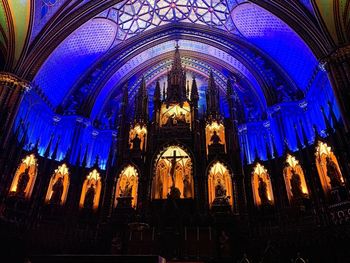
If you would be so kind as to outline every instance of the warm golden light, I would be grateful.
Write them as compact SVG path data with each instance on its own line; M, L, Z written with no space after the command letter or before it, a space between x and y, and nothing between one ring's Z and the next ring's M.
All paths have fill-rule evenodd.
M226 191L226 197L228 197L228 201L231 207L233 207L233 199L232 182L231 175L228 169L220 162L216 162L210 167L208 177L208 189L209 205L212 206L213 202L218 195L216 190L219 184L224 191Z
M125 195L125 193L129 190L126 188L131 188L130 195L133 199L132 200L132 207L136 209L137 201L138 181L138 173L137 169L133 166L132 165L128 165L127 167L123 169L118 178L116 188L116 192L115 197L114 206L116 206L118 202L117 198Z
M130 129L129 137L129 141L130 149L134 149L134 145L133 141L136 135L140 140L140 150L146 150L147 140L147 130L146 126L142 126L138 124L137 124Z
M220 144L224 146L224 151L226 152L225 133L225 129L223 124L216 121L206 125L206 130L205 128L206 136L206 145L207 155L209 152L209 146L215 144Z
M20 194L16 191L18 190L17 188L19 184L19 181L22 181L23 192L21 197L25 198L26 199L30 198L34 185L37 175L37 159L36 159L34 154L30 154L25 157L21 162L19 166L16 171L15 175L10 188L10 194L13 195ZM27 168L28 170L28 176L27 180L22 180L20 179L25 173Z
M293 156L289 154L288 153L286 160L286 164L287 164L284 168L283 172L288 198L290 202L295 198L308 198L309 194L303 170L299 163L299 161ZM295 179L293 178L297 178L297 183L295 183Z
M272 188L272 184L267 169L259 163L257 163L253 170L252 177L252 185L254 201L256 206L260 206L265 204L263 203L265 202L269 204L273 204L274 202L273 192Z
M181 193L181 198L193 198L194 194L194 187L192 173L192 161L189 155L181 148L177 146L170 146L165 149L157 158L155 164L155 173L153 178L152 187L152 199L165 199L173 186L179 189Z
M50 203L54 202L57 204L64 205L66 201L70 182L69 177L69 170L66 164L63 164L57 168L54 172L53 176L51 177L45 200L46 203ZM55 195L60 195L61 197L59 201L52 200L52 198L56 199ZM61 185L58 184L61 179Z
M329 173L336 174L338 178L339 176L339 183L340 185L344 184L344 179L341 172L338 161L332 150L332 148L325 143L320 141L317 144L315 155L316 159L316 165L319 176L324 192L327 193L332 189L331 179L332 175ZM332 164L330 167L328 163ZM329 170L332 168L332 171ZM326 161L329 160L329 162Z
M191 111L190 106L188 102L184 102L183 106L181 108L180 104L170 104L168 108L166 104L161 105L160 120L160 126L163 127L183 126L189 125L191 128Z
M83 185L81 194L80 203L79 201L80 208L84 208L84 204L87 192L90 187L94 189L93 204L93 210L97 210L98 206L99 206L99 202L101 191L102 186L101 179L100 175L96 169L95 169L89 173L86 178Z

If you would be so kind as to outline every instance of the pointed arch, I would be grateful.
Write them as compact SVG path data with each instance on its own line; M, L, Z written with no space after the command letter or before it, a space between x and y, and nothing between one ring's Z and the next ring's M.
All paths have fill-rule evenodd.
M224 198L227 198L229 204L233 209L234 200L234 196L232 178L232 173L230 169L223 163L219 161L215 161L208 167L208 196L209 206L211 207L215 201L218 201L218 198L223 198L222 194L217 193L220 191L224 191L225 193Z
M17 169L10 188L10 195L12 195L26 199L30 199L36 179L38 171L38 165L37 160L34 154L29 154L31 155L27 155L24 159L23 158Z
M177 188L180 192L180 198L194 198L193 164L191 155L182 147L177 145L170 145L161 150L157 156L154 163L153 176L152 182L151 197L153 199L166 199L172 187Z
M139 173L137 168L133 165L129 164L129 165L125 166L123 170L119 173L116 185L114 207L116 207L118 203L118 198L123 197L132 197L132 199L131 204L134 209L137 205L138 187Z
M97 210L99 206L99 202L101 193L102 185L100 174L97 170L98 169L93 169L87 176L83 184L80 200L79 204L80 208L90 209L91 208L95 211ZM91 202L88 199L90 195L89 194L89 190L94 193Z
M322 187L325 193L329 193L332 189L337 187L336 184L340 184L338 186L344 185L344 179L341 171L339 165L338 161L331 147L327 143L320 141L318 141L315 154L317 171L321 182Z
M68 192L70 183L70 177L69 170L66 164L64 162L62 165L58 166L58 167L54 172L50 180L45 199L45 203L50 204L48 203L59 205L64 205L67 199Z
M308 198L309 196L309 191L306 182L304 173L302 168L298 161L295 157L290 154L288 154L286 158L285 166L283 170L284 179L286 187L288 198L291 203L297 199L300 198Z
M259 207L269 205L273 205L274 203L274 198L271 180L269 174L267 170L264 166L259 163L257 163L253 169L252 176L252 181L251 179L253 192L254 202L257 207Z

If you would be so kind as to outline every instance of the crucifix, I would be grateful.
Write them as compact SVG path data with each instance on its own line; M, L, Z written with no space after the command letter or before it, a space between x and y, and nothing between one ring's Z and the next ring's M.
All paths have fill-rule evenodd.
M176 155L176 150L174 150L172 156L162 157L162 159L166 159L170 161L171 165L170 173L169 173L172 179L173 187L175 187L175 168L177 163L183 159L190 158L187 156Z

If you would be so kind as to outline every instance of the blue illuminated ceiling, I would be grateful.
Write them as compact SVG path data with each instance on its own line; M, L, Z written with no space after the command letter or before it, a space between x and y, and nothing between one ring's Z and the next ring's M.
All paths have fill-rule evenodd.
M267 138L274 137L282 149L283 137L287 137L291 144L291 148L295 147L295 137L293 123L313 118L321 130L324 125L319 119L317 96L323 95L333 102L333 97L329 91L329 83L324 72L319 70L318 62L309 48L296 32L285 23L263 8L244 0L166 0L162 1L130 0L121 2L100 12L97 16L84 23L58 45L39 68L33 80L36 87L27 97L20 113L28 119L32 110L44 119L50 120L36 128L32 127L30 137L33 142L39 135L35 132L45 127L47 133L56 133L57 128L51 120L57 118L59 122L67 131L61 134L63 145L68 146L72 137L76 117L86 128L78 144L89 149L89 158L94 158L96 154L106 157L121 97L121 88L128 82L129 95L132 100L141 78L145 76L151 97L157 79L162 81L172 62L175 44L178 42L183 65L187 67L189 79L193 74L198 79L201 97L200 104L204 104L204 92L209 71L213 70L215 79L221 90L223 112L227 114L227 106L224 100L225 85L228 79L234 80L234 91L239 99L239 106L244 114L244 123L241 123L242 143L252 160L254 149ZM90 1L86 0L78 4L73 1L55 0L37 0L40 4L35 5L35 14L32 39L39 34L47 22L62 8L75 4L75 8ZM41 97L41 107L32 107L31 100ZM97 146L89 146L86 140L101 141ZM278 116L283 108L283 120L276 121L274 116ZM312 136L312 126L306 128L308 136ZM285 127L293 127L283 131L280 127L284 121ZM308 105L309 113L304 108L299 105ZM310 1L303 1L307 9ZM47 144L49 134L43 140Z

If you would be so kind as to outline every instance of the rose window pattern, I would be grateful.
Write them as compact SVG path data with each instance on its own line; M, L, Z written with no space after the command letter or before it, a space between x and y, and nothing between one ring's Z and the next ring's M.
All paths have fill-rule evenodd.
M225 0L223 1L217 0L135 0L130 0L126 1L123 1L108 10L107 14L107 18L113 20L118 26L118 39L123 40L149 29L172 22L193 23L209 26L232 32L237 32L233 22L232 21L230 13L232 9L245 0ZM104 11L101 15L106 14Z

